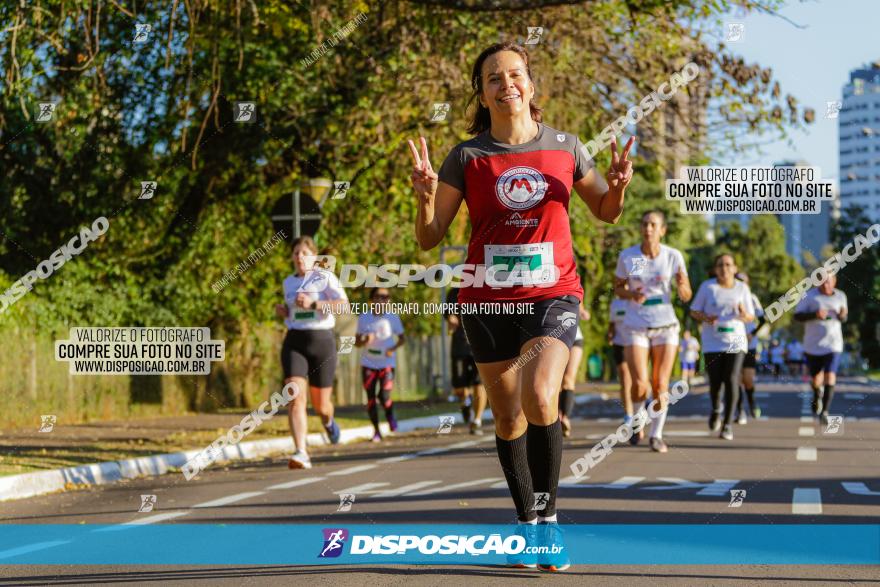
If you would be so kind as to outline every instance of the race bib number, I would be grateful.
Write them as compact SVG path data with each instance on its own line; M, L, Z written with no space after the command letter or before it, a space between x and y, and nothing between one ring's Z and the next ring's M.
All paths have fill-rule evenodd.
M316 312L313 310L298 310L293 312L293 316L294 320L301 321L313 320L316 316Z
M530 243L518 245L504 245L490 244L484 246L484 255L486 268L486 276L485 283L492 287L551 285L557 283L559 271L554 262L553 247L552 243Z

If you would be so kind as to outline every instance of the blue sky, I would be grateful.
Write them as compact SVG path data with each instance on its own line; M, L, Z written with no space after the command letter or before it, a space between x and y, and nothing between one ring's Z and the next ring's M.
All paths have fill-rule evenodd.
M802 105L816 109L816 121L803 132L793 132L790 141L778 140L765 146L761 155L755 153L721 162L729 166L771 164L778 161L802 159L821 168L823 177L838 177L838 132L837 119L825 119L826 101L841 99L843 85L849 80L849 70L880 59L880 0L810 0L803 2L792 0L778 13L807 28L797 28L782 18L752 13L744 18L729 17L730 22L742 22L745 26L743 41L729 44L730 49L750 63L755 61L764 67L771 67L785 94L793 94Z

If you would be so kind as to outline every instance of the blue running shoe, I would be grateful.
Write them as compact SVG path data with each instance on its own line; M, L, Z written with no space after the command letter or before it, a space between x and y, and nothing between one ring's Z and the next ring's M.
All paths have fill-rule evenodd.
M542 547L541 551L538 555L538 569L542 571L554 572L564 571L570 567L570 560L563 538L563 532L557 522L543 522L538 525L540 542L540 546L546 548L546 552Z
M518 524L516 530L515 535L522 536L526 542L526 547L522 552L515 554L509 554L507 557L507 566L517 568L535 568L537 564L537 555L534 551L538 543L538 526L535 524Z
M334 418L329 425L324 425L324 428L327 434L329 439L332 444L337 444L340 439L341 431Z

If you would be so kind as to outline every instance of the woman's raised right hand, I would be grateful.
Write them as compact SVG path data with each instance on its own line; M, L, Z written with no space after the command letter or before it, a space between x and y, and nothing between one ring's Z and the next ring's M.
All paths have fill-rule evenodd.
M421 149L421 157L412 139L407 141L412 155L414 164L413 171L411 178L413 186L416 192L420 197L431 199L435 196L438 184L438 176L432 168L429 158L426 141L424 137L420 137Z

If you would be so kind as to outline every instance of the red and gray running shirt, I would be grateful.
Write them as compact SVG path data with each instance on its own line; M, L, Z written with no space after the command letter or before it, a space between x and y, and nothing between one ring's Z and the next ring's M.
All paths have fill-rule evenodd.
M461 288L458 301L462 303L493 301L538 301L571 294L582 300L583 292L574 261L568 212L572 184L585 176L595 164L587 157L577 137L539 123L539 132L532 141L519 145L509 145L495 141L488 130L458 145L450 152L439 171L439 179L462 192L468 208L471 227L467 264L489 266L506 266L508 271L487 271L485 282L477 278L472 286ZM504 284L498 288L489 284Z

